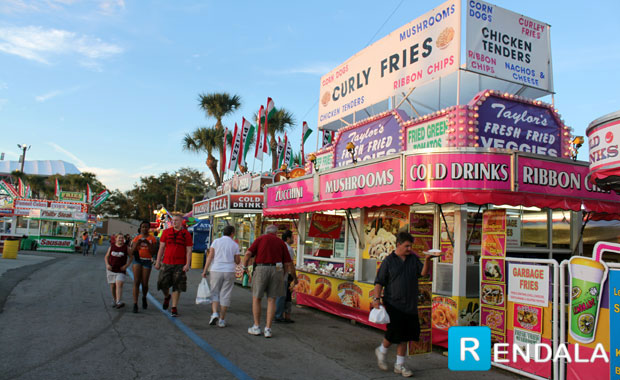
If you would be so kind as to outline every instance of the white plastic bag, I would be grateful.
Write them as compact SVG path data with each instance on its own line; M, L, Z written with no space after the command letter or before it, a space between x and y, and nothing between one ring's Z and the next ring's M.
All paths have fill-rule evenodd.
M370 322L378 324L386 324L390 323L390 319L388 314L383 305L380 305L379 309L374 308L370 311L369 318L368 318Z
M198 287L196 300L196 304L207 304L211 303L211 291L208 282L206 278L202 278L202 279Z

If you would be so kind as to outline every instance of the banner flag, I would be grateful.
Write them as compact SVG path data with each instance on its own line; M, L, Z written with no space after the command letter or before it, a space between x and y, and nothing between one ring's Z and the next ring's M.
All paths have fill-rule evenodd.
M266 147L264 143L266 139L264 139L261 133L264 128L261 128L264 123L262 119L264 111L264 106L261 105L258 114L258 118L257 122L258 126L257 131L257 136L255 150L255 158L262 162L263 158L263 153L266 152Z
M110 195L109 191L106 189L99 193L94 199L92 205L93 208L95 208L102 204L105 200L107 200Z
M241 132L238 128L237 123L235 123L235 127L231 149L230 158L228 169L234 172L237 168L239 158L239 154L241 149Z
M243 147L242 152L241 163L246 167L248 166L246 162L246 157L250 147L251 139L254 133L255 127L248 121L244 117L242 118L243 140Z

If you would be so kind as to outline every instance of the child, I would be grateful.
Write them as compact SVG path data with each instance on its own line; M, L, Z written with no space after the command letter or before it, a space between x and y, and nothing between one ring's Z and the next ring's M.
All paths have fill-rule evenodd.
M123 234L117 234L114 242L110 247L107 252L104 259L107 271L107 279L110 286L113 298L113 307L119 309L125 305L121 301L122 287L125 280L126 270L132 262L128 258L128 249Z

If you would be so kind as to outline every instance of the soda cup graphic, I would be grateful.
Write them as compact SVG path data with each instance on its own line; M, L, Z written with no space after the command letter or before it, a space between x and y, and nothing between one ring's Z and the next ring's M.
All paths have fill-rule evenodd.
M593 259L582 257L574 257L569 261L570 285L570 290L571 294L569 314L570 316L570 328L569 333L575 340L581 343L589 343L593 342L598 320L598 314L600 305L602 288L607 276L607 266L602 262Z

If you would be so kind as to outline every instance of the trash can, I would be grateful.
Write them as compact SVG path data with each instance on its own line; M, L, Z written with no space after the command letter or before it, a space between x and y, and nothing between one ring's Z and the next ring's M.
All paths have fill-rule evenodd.
M192 252L191 261L191 268L194 269L203 269L204 265L204 253L200 252Z
M7 259L16 259L17 257L18 252L20 243L19 239L15 240L5 240L4 242L4 246L2 256L2 258Z

